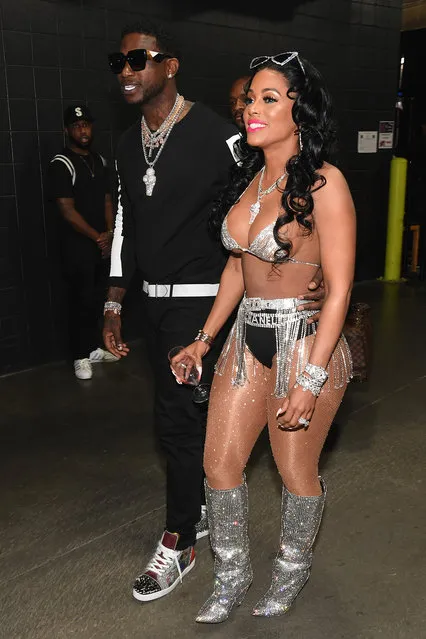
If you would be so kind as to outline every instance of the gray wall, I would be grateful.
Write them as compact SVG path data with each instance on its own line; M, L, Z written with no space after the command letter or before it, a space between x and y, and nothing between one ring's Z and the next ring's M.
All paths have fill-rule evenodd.
M335 98L340 129L340 165L349 180L358 211L358 256L356 280L371 279L382 275L386 221L387 183L391 151L383 151L370 155L357 155L357 130L376 130L379 120L393 119L399 53L401 0L286 0L278 10L276 2L263 3L258 16L248 14L247 2L181 2L122 0L1 0L0 81L0 374L61 358L64 352L62 286L56 263L54 226L44 187L44 173L49 159L63 144L61 117L64 106L75 100L86 100L96 116L96 147L109 158L113 157L117 136L138 116L136 111L123 104L106 66L106 52L116 49L122 25L144 14L171 22L181 39L184 59L180 75L180 90L188 99L204 101L227 116L227 92L234 78L246 72L248 62L253 55L297 49L321 69ZM129 322L130 332L137 337L137 319ZM137 295L129 300L137 309Z

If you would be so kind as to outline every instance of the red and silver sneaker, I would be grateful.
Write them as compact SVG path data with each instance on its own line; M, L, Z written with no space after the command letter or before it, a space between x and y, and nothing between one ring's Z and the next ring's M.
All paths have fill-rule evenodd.
M181 551L175 549L179 538L179 533L171 533L165 530L154 554L143 572L136 580L133 587L133 597L140 601L151 601L162 597L168 594L181 582L183 578L195 565L195 551L193 545Z

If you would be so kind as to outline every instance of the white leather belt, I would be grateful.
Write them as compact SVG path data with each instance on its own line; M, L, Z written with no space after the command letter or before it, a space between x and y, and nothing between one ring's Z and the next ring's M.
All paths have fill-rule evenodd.
M143 281L143 291L150 297L160 298L171 297L216 297L219 288L219 284L149 284L147 281Z

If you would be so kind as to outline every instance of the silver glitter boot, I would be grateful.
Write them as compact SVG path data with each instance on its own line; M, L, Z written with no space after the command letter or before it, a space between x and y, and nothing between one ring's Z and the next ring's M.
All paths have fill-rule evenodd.
M272 584L267 592L254 608L252 614L256 616L275 616L284 614L289 608L309 578L313 552L312 548L321 522L326 493L326 487L324 481L320 478L323 494L319 496L308 497L293 495L284 486L282 494L281 523L280 549L275 559L273 567Z
M227 619L234 605L240 605L252 581L252 570L249 554L248 523L248 493L245 478L243 484L235 488L227 490L218 490L210 488L205 481L205 487L210 533L210 540L215 559L214 570L214 590L212 594L201 608L196 618L198 623L219 623Z

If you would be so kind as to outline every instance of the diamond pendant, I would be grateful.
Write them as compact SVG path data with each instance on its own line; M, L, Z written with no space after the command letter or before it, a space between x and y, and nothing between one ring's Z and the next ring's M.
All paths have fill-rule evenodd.
M250 217L249 224L252 224L255 219L259 213L260 211L260 200L257 200L256 202L251 205L249 209L250 211Z
M145 183L146 189L146 195L148 196L152 196L153 191L156 181L156 177L154 168L150 167L148 167L144 176L143 177L143 182Z

